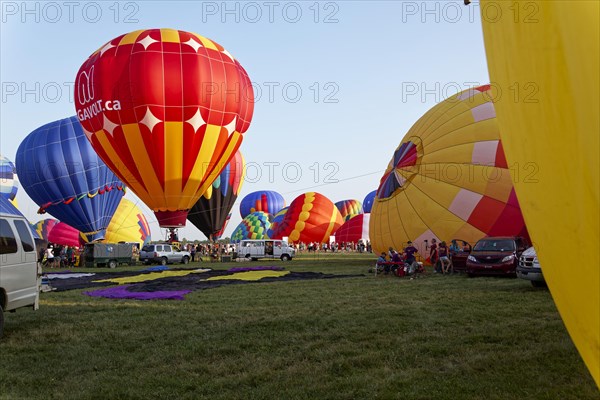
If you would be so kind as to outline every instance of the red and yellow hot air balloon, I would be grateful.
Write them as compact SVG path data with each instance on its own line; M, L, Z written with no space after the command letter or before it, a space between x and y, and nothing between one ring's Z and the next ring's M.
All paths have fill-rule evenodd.
M127 199L123 198L120 203L116 211L107 228L105 242L110 243L126 242L131 243L138 242L142 246L150 242L151 238L151 231L149 225L145 216L139 208L134 203Z
M239 62L219 44L194 33L170 29L150 29L132 32L113 39L92 54L79 70L76 78L75 99L77 115L92 145L106 164L154 211L161 227L184 227L187 213L231 159L239 147L252 119L254 96L249 77Z
M309 192L299 196L292 201L283 219L272 234L271 238L276 239L287 237L290 242L312 242L325 243L329 241L329 237L343 224L343 219L338 209L333 202L323 195L315 192Z

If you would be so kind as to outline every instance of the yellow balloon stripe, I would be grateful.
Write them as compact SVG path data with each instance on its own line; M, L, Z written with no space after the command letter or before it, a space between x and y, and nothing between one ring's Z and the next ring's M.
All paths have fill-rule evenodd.
M164 193L166 204L166 208L169 210L186 209L187 201L181 195L182 185L182 176L183 154L185 150L183 147L183 122L169 121L164 121L164 151L169 159L165 159L164 182Z
M160 29L161 39L163 42L180 43L180 40L179 31L172 29Z
M117 161L116 166L122 181L135 192L137 196L145 202L151 198L142 185L136 180L133 174L124 163ZM94 133L94 137L99 141L100 146L106 153L109 160L121 160L120 156L118 155L107 137L107 133L103 130Z
M221 131L221 127L215 125L207 124L203 140L195 162L189 177L181 194L183 199L188 201L184 209L190 209L199 197L196 192L204 193L211 182L200 187L201 183L205 183L206 177L211 171L210 161L215 150L218 139Z
M147 30L137 30L124 35L118 45L119 46L124 45L131 44L135 43L140 34L146 31Z
M161 199L164 197L164 191L154 171L154 168L146 149L138 123L134 124L127 124L121 125L129 150L138 170L144 171L144 182L148 190L144 195L143 199L137 191L136 194L154 211L165 211L165 207L158 207L157 205L162 203Z
M200 35L196 34L193 34L196 36L203 46L209 49L217 50L218 52L218 48L215 45L211 40L204 37Z
M332 208L329 225L322 239L322 241L324 241L328 239L331 235L337 221L338 222L340 218L341 220L341 215L339 211L335 205Z

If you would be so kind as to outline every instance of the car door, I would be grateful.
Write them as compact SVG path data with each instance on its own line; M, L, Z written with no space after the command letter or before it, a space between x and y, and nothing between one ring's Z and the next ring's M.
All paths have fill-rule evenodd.
M466 264L467 258L471 251L471 246L467 241L457 239L456 241L459 247L459 251L450 253L454 271L466 271Z

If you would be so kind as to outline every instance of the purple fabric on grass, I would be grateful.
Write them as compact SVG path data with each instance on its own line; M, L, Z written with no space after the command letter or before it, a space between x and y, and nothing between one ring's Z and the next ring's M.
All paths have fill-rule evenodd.
M162 299L167 300L184 300L185 295L191 292L191 290L169 291L139 292L134 292L128 290L131 285L123 285L119 286L96 290L95 291L83 292L83 294L93 297L101 297L115 299L124 299L147 300L158 300Z
M228 269L228 272L238 272L257 271L266 270L281 271L285 269L286 268L274 266L258 266L256 267L236 267Z

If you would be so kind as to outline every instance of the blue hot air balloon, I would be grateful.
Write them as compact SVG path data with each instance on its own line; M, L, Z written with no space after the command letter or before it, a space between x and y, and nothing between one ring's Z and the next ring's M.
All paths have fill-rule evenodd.
M364 199L363 204L363 212L366 213L370 213L377 191L378 190L374 190L368 194L367 195Z
M0 195L3 196L9 200L14 200L19 186L15 167L13 163L8 159L0 154Z
M77 117L74 116L47 124L31 132L23 141L17 150L16 167L21 185L33 201L40 206L38 213L48 213L83 233L90 242L104 238L105 231L125 192L125 188L123 184L96 154L85 135Z
M243 198L240 204L240 212L242 219L254 212L261 211L273 215L277 213L286 206L285 201L282 195L274 191L258 191L250 193Z

